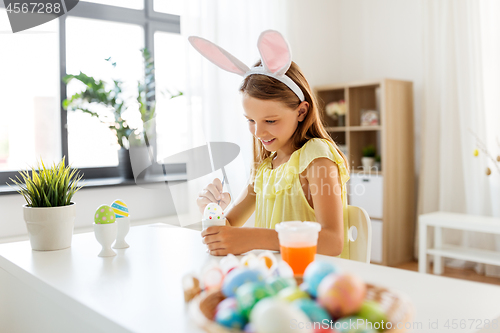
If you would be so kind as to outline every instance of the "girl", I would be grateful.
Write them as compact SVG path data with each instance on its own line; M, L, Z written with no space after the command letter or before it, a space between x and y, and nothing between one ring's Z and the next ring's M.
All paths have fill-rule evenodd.
M288 221L318 221L322 226L318 240L317 253L348 258L346 182L349 178L346 158L327 133L321 121L316 100L307 81L299 67L290 59L281 76L274 75L272 61L280 57L285 45L288 52L288 46L281 35L274 31L265 31L258 40L262 59L250 71L243 67L245 78L240 88L244 112L254 143L254 163L249 184L242 192L231 209L225 213L227 221L226 226L212 226L202 232L203 241L212 255L240 254L255 249L280 250L278 236L274 228L277 223ZM223 193L220 179L216 179L198 194L197 204L202 212L208 203L220 201L221 208L225 209L231 200L229 193ZM255 210L255 228L241 228ZM200 45L190 38L191 42L196 49L222 68L227 69L208 57ZM274 54L267 51L277 44ZM266 33L275 34L270 38L265 39Z

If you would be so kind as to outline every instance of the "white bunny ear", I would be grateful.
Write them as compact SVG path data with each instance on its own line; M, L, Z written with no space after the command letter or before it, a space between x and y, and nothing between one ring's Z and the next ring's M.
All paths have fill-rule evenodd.
M279 32L274 30L267 30L262 32L258 40L258 47L264 67L268 71L277 75L285 75L291 64L291 52L287 42Z
M210 61L219 67L227 71L243 76L250 68L235 57L223 49L209 41L200 37L194 36L190 36L188 39L191 44L196 50Z

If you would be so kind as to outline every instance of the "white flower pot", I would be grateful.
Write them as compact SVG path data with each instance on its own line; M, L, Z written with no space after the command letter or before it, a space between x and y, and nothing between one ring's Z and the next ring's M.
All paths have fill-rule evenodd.
M130 227L130 214L128 217L116 218L117 230L117 235L115 245L114 243L113 248L117 249L121 249L128 248L129 244L126 243L125 238L129 231Z
M362 157L361 161L362 163L363 168L365 172L370 171L371 169L375 164L375 158L371 157Z
M52 207L29 207L26 205L23 206L23 213L29 235L31 246L33 250L42 251L59 250L71 247L72 236L76 214L75 203L66 206Z
M116 239L118 227L116 222L105 224L93 224L94 228L95 236L97 240L101 245L102 249L98 256L102 257L115 256L116 254L111 247L111 246Z

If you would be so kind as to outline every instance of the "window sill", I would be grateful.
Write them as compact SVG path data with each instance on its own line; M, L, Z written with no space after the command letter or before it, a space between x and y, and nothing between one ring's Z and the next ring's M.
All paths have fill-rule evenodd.
M137 184L134 180L125 179L120 177L112 177L108 178L85 179L82 183L84 186L82 190L90 188L99 188L119 186L132 186ZM173 173L166 176L165 178L161 176L149 179L141 183L148 184L152 184L166 182L180 182L187 181L187 173ZM11 187L7 185L0 185L0 195L19 194L16 190L14 185Z

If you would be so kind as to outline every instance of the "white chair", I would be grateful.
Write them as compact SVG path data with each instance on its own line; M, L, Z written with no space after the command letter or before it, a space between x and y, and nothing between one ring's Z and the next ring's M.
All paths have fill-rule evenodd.
M349 226L348 235L350 243L349 242L350 259L366 263L370 263L371 253L372 232L371 221L366 211L362 208L348 205L348 222Z

